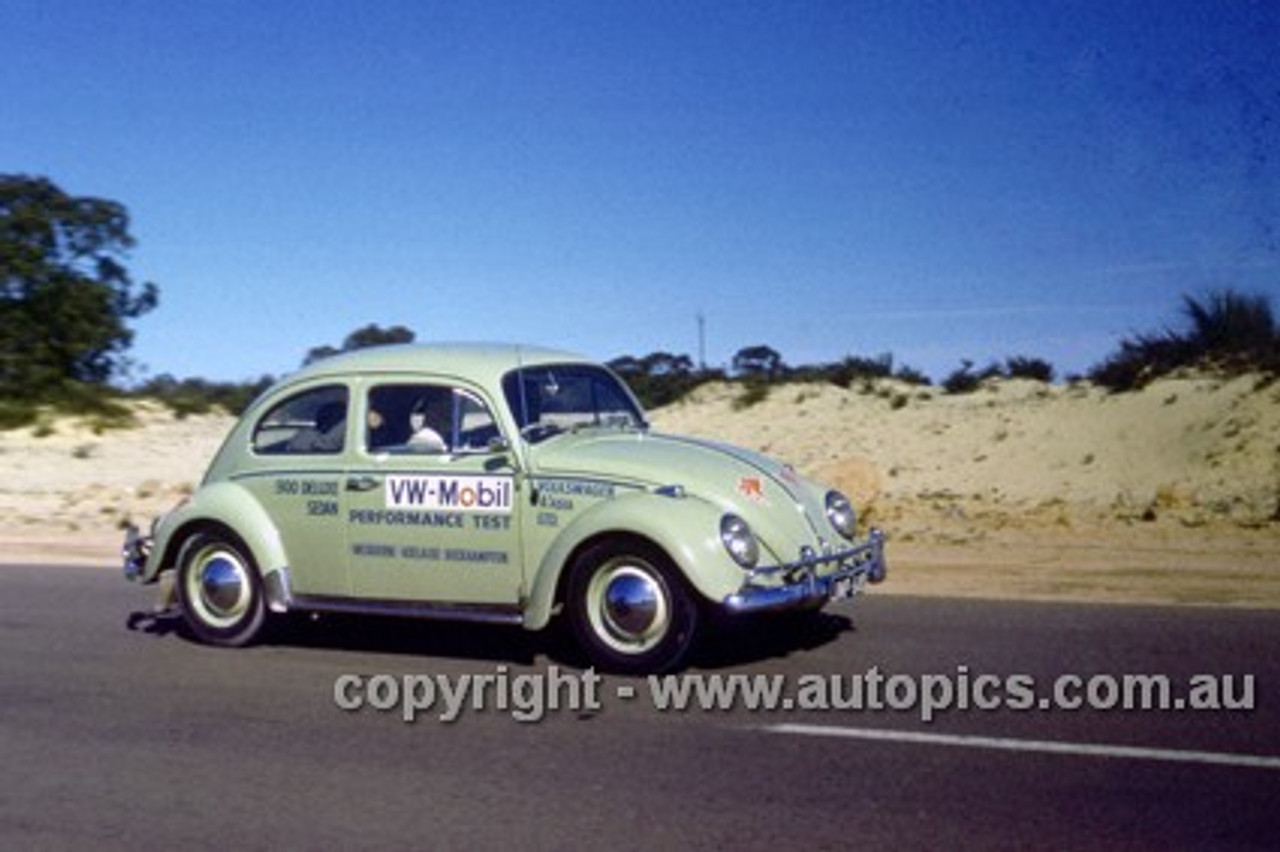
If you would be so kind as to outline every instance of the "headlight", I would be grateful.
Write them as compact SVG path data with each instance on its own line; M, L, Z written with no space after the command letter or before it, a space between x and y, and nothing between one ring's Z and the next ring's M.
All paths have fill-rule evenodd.
M825 500L827 517L834 529L846 539L853 540L856 534L856 513L850 501L842 493L833 490L828 492Z
M759 558L759 547L755 537L748 524L737 515L727 514L721 519L720 530L721 541L731 557L738 565L746 569L754 568Z

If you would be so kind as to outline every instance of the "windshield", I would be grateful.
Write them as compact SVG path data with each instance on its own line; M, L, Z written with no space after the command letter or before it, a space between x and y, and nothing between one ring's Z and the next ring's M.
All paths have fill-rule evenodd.
M616 376L602 368L590 365L571 364L523 368L507 374L503 382L504 394L523 436L535 442L562 432L587 427L642 428L646 426L643 416L629 392Z

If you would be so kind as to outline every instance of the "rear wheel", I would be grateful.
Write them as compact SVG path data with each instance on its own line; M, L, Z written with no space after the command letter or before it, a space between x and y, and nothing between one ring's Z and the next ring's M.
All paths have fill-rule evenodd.
M568 591L568 613L577 641L595 665L606 671L635 674L668 671L679 665L693 643L698 625L697 605L684 580L668 557L657 549L639 542L618 541L601 543L586 550L572 565Z
M234 647L249 644L260 632L266 617L261 580L256 564L247 548L235 535L219 532L205 532L194 535L186 541L179 556L178 593L185 620L196 637L209 644Z

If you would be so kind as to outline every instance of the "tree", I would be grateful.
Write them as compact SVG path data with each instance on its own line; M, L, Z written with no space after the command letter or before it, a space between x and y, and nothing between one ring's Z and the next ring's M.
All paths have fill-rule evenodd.
M688 355L677 355L666 352L656 352L639 359L632 356L622 356L609 361L607 365L622 377L646 408L655 408L672 403L686 394L705 379L705 374L694 372L692 360Z
M310 349L303 362L304 366L334 355L365 348L386 345L412 343L415 339L415 333L406 327L397 325L385 329L372 323L350 333L345 339L340 349L325 345Z
M70 196L46 178L0 174L0 394L19 400L54 401L81 385L102 386L125 366L125 354L134 336L126 324L157 307L159 290L151 282L136 286L123 263L135 241L129 233L129 217L124 205L99 198Z
M768 381L772 381L778 378L783 368L782 356L775 350L766 345L757 345L741 349L734 355L732 364L736 373L751 378L760 378Z

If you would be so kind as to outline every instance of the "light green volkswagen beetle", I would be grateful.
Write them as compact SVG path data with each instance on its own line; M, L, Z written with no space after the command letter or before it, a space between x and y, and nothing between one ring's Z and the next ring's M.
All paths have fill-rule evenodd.
M652 433L627 386L605 367L563 352L512 346L388 346L329 358L291 375L264 393L239 419L192 498L156 521L149 537L130 529L124 549L126 577L172 590L193 633L205 642L236 647L254 639L271 613L302 611L373 613L511 623L539 630L562 612L594 665L612 672L656 672L678 667L709 612L746 613L818 608L884 578L883 536L875 529L859 540L854 509L844 495L809 482L781 463L733 446Z

